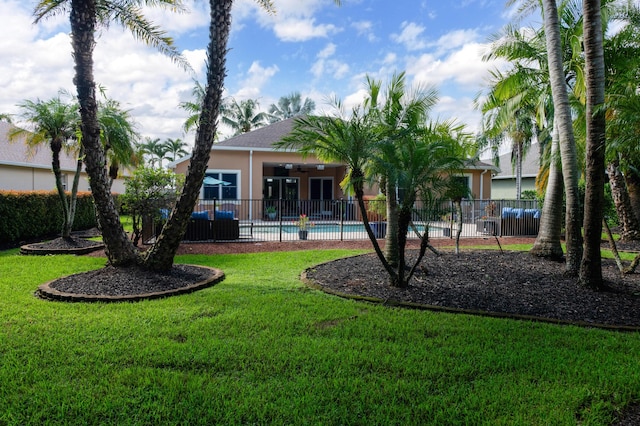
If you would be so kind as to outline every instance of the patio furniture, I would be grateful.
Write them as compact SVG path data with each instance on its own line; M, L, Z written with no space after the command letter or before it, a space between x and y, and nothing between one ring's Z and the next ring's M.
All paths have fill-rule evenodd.
M213 220L210 219L209 212L205 210L201 212L193 212L185 233L184 240L192 241L215 240L234 240L238 239L240 235L239 226L239 220L235 218L233 211L214 211Z
M211 222L213 238L215 240L234 240L238 239L240 235L239 226L239 220L234 217L234 211L226 211L220 210L214 212L214 220Z
M524 236L537 235L539 229L540 215L540 210L536 209L531 209L504 207L501 215L499 235L506 236Z

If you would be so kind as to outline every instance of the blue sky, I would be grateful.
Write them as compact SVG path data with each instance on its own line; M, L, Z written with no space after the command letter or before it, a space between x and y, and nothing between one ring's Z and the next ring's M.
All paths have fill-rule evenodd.
M478 0L445 1L409 0L343 0L339 7L331 0L274 0L275 15L267 14L255 1L237 0L234 4L225 96L257 99L264 110L281 97L295 91L315 100L318 112L328 111L327 98L337 96L350 106L362 101L365 75L385 81L395 72L406 71L409 83L433 85L439 89L440 101L431 115L443 119L454 118L468 125L470 130L477 130L480 117L473 107L473 98L485 86L488 70L501 64L483 62L481 58L487 47L487 38L498 31L511 19L504 1ZM194 135L183 135L181 129L186 113L177 107L180 102L189 99L193 83L190 75L153 50L136 41L116 25L101 33L95 52L96 81L106 89L108 94L130 110L143 137L182 138L191 144ZM34 26L31 14L35 1L0 0L0 15L5 17L0 33L0 112L17 113L16 104L25 99L47 99L55 96L60 88L71 90L73 69L67 17L58 17ZM190 12L178 15L158 10L149 11L148 16L168 32L202 79L203 74L208 25L208 1L186 1Z

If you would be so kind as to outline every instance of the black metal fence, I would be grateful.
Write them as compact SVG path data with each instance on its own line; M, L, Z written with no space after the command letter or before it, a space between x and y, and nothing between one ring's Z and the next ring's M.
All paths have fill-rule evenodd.
M255 200L200 200L195 208L185 236L185 241L257 241L328 240L356 240L368 238L363 223L361 213L355 200ZM418 201L415 205L408 239L418 238L427 231L430 238L452 238L456 236L461 218L461 238L496 236L537 236L541 213L535 200L463 200L459 211L451 200L428 205ZM367 216L377 237L382 239L386 233L385 201L365 200ZM147 242L160 232L162 224L162 217L155 221L146 221L156 229L145 232Z

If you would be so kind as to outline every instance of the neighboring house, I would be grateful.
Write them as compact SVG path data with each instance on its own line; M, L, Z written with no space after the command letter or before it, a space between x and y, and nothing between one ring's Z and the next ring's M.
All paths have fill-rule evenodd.
M33 190L56 191L55 180L52 170L52 153L47 144L40 145L36 150L29 150L22 138L9 143L8 135L13 125L0 120L0 190L29 191ZM62 152L60 158L63 182L66 189L70 191L76 169L76 159ZM87 174L83 170L79 184L79 191L90 191ZM124 180L120 178L113 182L112 189L114 193L125 193Z
M492 197L495 199L516 199L516 170L511 161L511 153L507 153L499 157L499 163L495 165L499 168L500 172L495 175L492 179ZM529 190L535 190L535 182L539 169L539 153L538 144L533 144L529 149L524 159L522 166L521 189L522 192Z
M213 145L206 176L224 181L229 185L203 185L199 198L205 202L209 200L229 204L238 203L242 200L267 200L253 209L262 210L279 199L294 202L300 200L315 200L319 212L309 212L318 213L329 211L331 200L350 199L343 192L339 185L345 176L346 166L340 163L325 163L310 155L304 159L298 152L275 150L273 143L279 141L292 130L294 117L231 138ZM475 198L491 198L491 171L498 171L492 164L477 162L470 165L464 172L464 176ZM190 157L185 157L168 165L177 173L186 174ZM241 213L240 219L251 219L265 216L263 211L249 211ZM376 188L367 188L367 195L374 195L378 192ZM294 216L296 212L283 212L287 216Z

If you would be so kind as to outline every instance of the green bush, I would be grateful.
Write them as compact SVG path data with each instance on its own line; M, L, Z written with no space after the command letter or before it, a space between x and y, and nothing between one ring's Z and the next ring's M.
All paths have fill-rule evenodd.
M0 243L7 244L59 235L61 231L63 220L62 209L58 194L54 191L0 191ZM93 201L90 193L78 193L77 209L73 228L78 230L91 228L96 226L96 219Z

